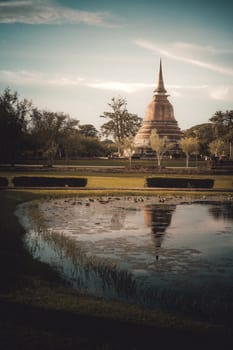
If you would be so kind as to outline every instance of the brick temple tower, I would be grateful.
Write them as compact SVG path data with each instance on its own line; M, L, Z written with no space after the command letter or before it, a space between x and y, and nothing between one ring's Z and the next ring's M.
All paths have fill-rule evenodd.
M178 145L182 135L182 133L174 116L173 106L167 99L168 95L166 90L164 84L162 69L162 63L160 59L160 67L159 72L158 83L157 87L154 91L154 95L152 100L147 107L146 114L143 120L143 123L135 137L135 145L137 149L141 154L145 153L150 150L149 140L152 129L156 128L158 133L160 137L166 136L170 142L172 142L174 146L172 150L174 154L178 149Z

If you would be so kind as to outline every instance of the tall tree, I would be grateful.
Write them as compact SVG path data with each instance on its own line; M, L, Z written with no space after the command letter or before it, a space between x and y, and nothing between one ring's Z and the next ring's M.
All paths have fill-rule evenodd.
M163 156L168 150L172 148L172 143L168 141L168 139L166 136L162 137L160 137L156 129L152 129L150 137L150 145L153 151L154 150L156 152L158 167L160 167Z
M202 124L196 125L184 131L184 137L192 137L197 138L199 146L199 153L204 156L209 154L209 149L208 147L209 143L213 141L214 137L214 132L213 125L210 123L206 123Z
M79 156L84 157L93 157L104 156L105 152L104 148L102 144L97 138L89 137L84 136L80 135L80 141L78 145L77 146L77 152Z
M0 160L3 162L9 162L14 163L14 162L18 155L20 155L23 150L24 146L24 139L27 129L28 118L29 118L32 108L32 103L26 99L20 100L17 92L12 92L8 87L0 97Z
M117 145L118 149L118 154L121 155L122 153L122 146L123 140L127 137L134 136L141 125L142 119L135 114L129 113L127 109L127 104L126 99L120 97L118 98L112 98L111 101L108 105L112 110L111 112L105 112L101 117L108 119L110 120L101 126L101 131L103 135L107 137L112 136Z
M190 154L197 154L198 150L199 147L197 138L195 137L186 137L181 139L180 144L182 151L185 153L186 157L186 166L188 169L189 165L189 160Z
M216 139L212 141L209 145L209 147L211 155L212 155L217 158L218 156L218 159L225 150L225 145L224 141L219 139Z
M88 137L93 137L97 138L98 136L98 132L96 128L95 129L94 125L90 124L82 124L84 125L79 125L79 131L81 135Z
M46 110L42 111L34 108L33 112L30 125L31 129L31 134L35 141L35 150L38 151L40 150L47 159L49 165L52 165L54 158L64 142L64 139L74 132L73 131L78 124L78 121L70 118L69 116L63 113L50 112Z
M228 111L228 110L224 112L220 111L218 111L209 119L212 123L214 131L214 139L220 139L224 141L228 146L228 150L227 153L229 154L229 158L233 159L232 158L232 154L233 136L233 110Z
M132 136L130 137L128 137L123 140L123 147L124 153L129 159L129 166L131 169L132 161L132 157L134 153L136 148L134 142L134 137Z
M80 143L80 134L78 130L77 131L78 122L77 120L71 119L68 117L65 122L63 127L60 131L59 134L60 134L58 139L59 145L59 156L61 157L65 156L66 162L68 162L71 157L77 157L78 153L77 151L79 143Z

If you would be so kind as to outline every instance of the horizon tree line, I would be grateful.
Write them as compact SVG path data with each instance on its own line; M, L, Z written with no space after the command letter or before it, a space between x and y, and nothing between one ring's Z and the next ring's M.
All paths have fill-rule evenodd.
M80 157L88 157L109 156L115 153L119 155L128 154L131 163L131 158L135 150L133 139L142 122L142 118L128 111L126 99L121 97L113 97L108 105L111 111L105 111L100 117L107 120L100 128L100 132L91 124L82 124L76 119L62 112L54 112L47 110L42 110L34 106L32 102L26 99L20 99L18 93L6 88L0 96L0 163L13 163L20 159L44 159L50 166L55 159L63 159L67 161ZM181 149L187 160L191 154L198 154L203 157L212 155L216 158L223 154L232 160L233 128L233 110L223 112L218 110L209 120L211 122L193 126L185 131L180 144ZM162 140L155 131L151 138L151 148L155 150L160 165L163 155L171 148L167 140Z

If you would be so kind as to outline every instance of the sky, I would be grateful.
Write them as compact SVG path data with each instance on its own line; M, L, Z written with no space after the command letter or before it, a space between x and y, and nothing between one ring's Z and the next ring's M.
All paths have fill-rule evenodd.
M108 105L113 97L126 98L128 111L144 118L147 106L153 98L153 91L157 85L160 58L162 59L164 80L178 125L184 130L198 124L206 123L216 111L224 111L233 109L233 2L228 0L217 1L213 0L142 0L48 0L21 0L17 1L0 0L0 94L7 87L19 93L19 97L29 99L39 108L57 112L63 112L79 120L81 124L92 124L98 129L107 120L100 117L106 111L112 110Z

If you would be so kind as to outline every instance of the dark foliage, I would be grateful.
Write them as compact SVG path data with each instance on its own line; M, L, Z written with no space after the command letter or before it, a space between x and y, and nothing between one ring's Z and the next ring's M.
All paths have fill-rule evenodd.
M87 179L85 178L73 178L69 177L67 178L59 177L39 177L21 176L17 176L19 177L14 177L12 181L14 185L14 186L19 187L85 187L87 184Z
M214 180L212 179L205 179L185 178L171 178L155 177L153 178L147 178L146 181L146 186L149 187L170 188L213 188L214 184Z
M0 177L0 187L8 187L8 179L5 177Z

